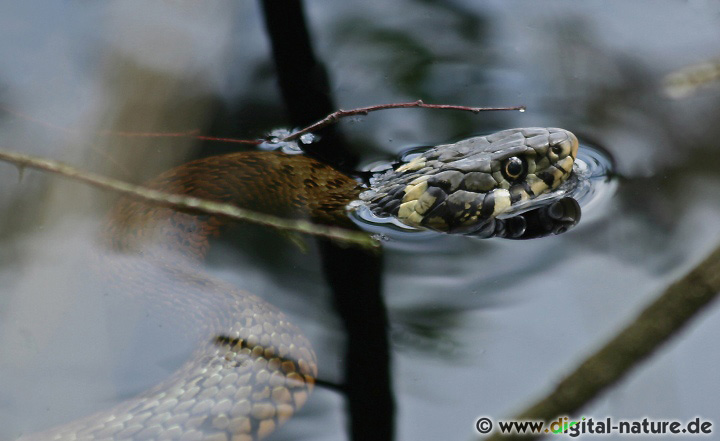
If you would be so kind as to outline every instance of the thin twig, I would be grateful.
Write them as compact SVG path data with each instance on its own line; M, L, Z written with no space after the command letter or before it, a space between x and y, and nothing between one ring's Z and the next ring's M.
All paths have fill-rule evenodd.
M571 416L585 405L621 379L679 331L720 293L720 246L703 261L681 279L672 284L630 324L595 353L589 357L555 387L553 391L512 418L515 421L539 420L547 422L556 420L560 416ZM487 440L499 441L535 439L540 436L501 435L497 433Z
M433 104L428 104L420 100L412 102L383 104L357 108L349 110L339 110L328 115L324 118L279 140L279 142L293 141L305 134L318 130L335 123L343 118L356 115L366 115L371 112L388 109L409 108L421 108L445 110L455 110L471 112L475 114L486 111L519 111L523 113L526 109L525 105L505 107L473 107L457 105ZM95 131L94 134L101 136L139 137L189 137L200 140L257 145L262 144L264 140L247 140L199 135L198 129L182 132L138 132L105 130ZM80 133L80 130L68 128L48 123L33 117L0 105L0 110L10 113L17 117L31 121L53 129L69 133Z
M111 137L115 136L132 138L136 137L149 138L191 138L199 140L256 145L263 143L263 140L243 140L231 138L214 137L210 136L200 135L198 129L194 129L180 132L143 132L127 131L105 130L97 130L93 131L85 129L78 129L65 127L50 123L10 108L5 106L0 106L0 110L8 113L14 116L34 123L50 129L70 134L84 134Z
M330 114L321 120L303 129L297 131L281 139L281 143L294 140L307 133L313 132L336 122L340 119L345 117L357 115L366 115L370 112L387 109L406 108L421 108L468 111L476 114L485 111L506 111L511 110L525 112L526 106L498 107L473 107L453 105L427 104L420 100L412 102L384 104L357 108L349 110L339 110Z
M370 248L378 248L379 244L365 233L347 230L342 228L319 225L302 220L286 219L249 210L230 205L198 198L162 192L84 171L63 163L43 158L0 150L0 160L14 164L21 170L27 167L57 174L101 188L116 191L125 195L160 205L181 209L187 209L226 217L237 220L251 222L279 229L309 234Z
M236 143L254 145L260 145L265 141L261 140L244 140L232 138L216 137L200 135L196 135L193 139L208 141L220 142L231 143Z

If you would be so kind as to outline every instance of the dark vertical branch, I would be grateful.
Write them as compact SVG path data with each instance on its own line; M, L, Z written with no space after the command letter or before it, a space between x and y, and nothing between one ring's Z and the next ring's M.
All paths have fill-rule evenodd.
M351 437L354 441L389 441L393 438L394 422L394 401L391 384L387 313L381 293L381 276L382 262L379 254L355 248L342 248L332 242L319 241L325 275L333 293L336 309L345 326L348 338L346 353L345 388L349 413ZM295 126L304 127L337 110L332 98L327 74L324 67L314 55L300 0L262 0L266 24L271 40L279 83L291 122ZM344 171L352 169L358 160L347 150L337 126L331 126L321 131L321 142L311 144L306 152Z
M292 124L298 127L305 127L323 118L337 109L331 94L328 76L325 68L315 57L306 22L302 4L299 0L276 1L263 0L262 4L264 12L266 27L271 39L273 55L280 89ZM321 142L306 146L306 152L327 162L344 171L349 171L357 164L357 158L346 149L341 134L335 125L320 131Z
M345 390L347 395L352 439L356 441L388 441L393 439L394 421L394 399L391 388L390 359L387 312L381 293L381 278L382 260L380 256L356 247L350 247L338 252L339 247L331 242L321 241L324 271L335 295L335 306L344 323L347 334L347 351L345 355Z

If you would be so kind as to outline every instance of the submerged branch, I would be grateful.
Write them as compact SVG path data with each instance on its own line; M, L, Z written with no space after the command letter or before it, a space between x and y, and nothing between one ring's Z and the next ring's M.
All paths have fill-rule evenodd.
M715 59L711 60L707 60L701 63L688 66L670 73L663 79L663 92L669 97L675 99L679 99L688 97L696 93L701 88L711 84L720 82L720 59Z
M412 102L383 104L357 108L349 110L339 110L328 115L321 120L303 129L297 131L280 140L281 142L292 141L307 133L315 131L335 123L340 119L345 117L357 115L366 115L371 112L381 110L403 108L424 108L446 110L457 110L475 113L486 111L506 111L511 110L525 112L525 106L500 107L472 107L456 105L432 104L427 104L420 100Z
M63 163L48 159L0 150L0 160L14 164L18 167L21 173L26 168L31 168L57 174L101 188L118 192L128 196L156 204L184 210L200 211L208 214L224 216L235 220L251 222L278 229L299 232L335 240L368 248L378 248L379 244L365 233L311 223L307 221L282 218L241 208L231 205L198 198L162 192L84 171Z
M682 278L666 288L664 293L642 311L634 321L583 362L571 373L557 385L551 393L515 416L512 420L539 420L547 422L555 420L560 416L570 416L605 390L616 383L663 344L677 333L710 302L715 299L720 291L720 246L708 257ZM540 436L509 436L496 434L488 440L495 440L534 439Z

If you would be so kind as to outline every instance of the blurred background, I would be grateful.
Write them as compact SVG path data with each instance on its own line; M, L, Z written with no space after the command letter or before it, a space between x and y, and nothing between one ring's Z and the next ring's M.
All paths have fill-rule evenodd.
M562 236L519 242L435 235L385 244L384 296L389 311L393 385L397 408L396 440L473 439L477 416L507 417L547 391L580 360L619 329L668 284L698 263L720 242L720 124L720 84L711 82L677 99L665 87L664 78L676 70L720 56L720 4L709 1L445 1L425 0L342 2L306 1L305 12L316 56L326 65L332 95L339 109L420 99L427 102L476 106L527 105L528 112L470 114L413 109L385 111L341 122L348 144L364 164L391 158L410 147L450 142L499 129L530 126L564 127L576 133L582 143L600 145L613 156L617 175L615 192L584 210L582 224ZM275 128L291 128L277 83L270 44L260 6L253 1L32 1L4 3L0 17L0 148L48 157L136 183L198 155L238 150L236 144L199 142L192 134L255 140ZM86 283L88 250L92 249L103 214L117 197L61 178L0 163L0 439L7 440L82 416L137 394L174 371L192 350L179 342L167 343L167 335L136 306L106 299ZM342 382L344 338L312 246L304 253L285 238L259 229L237 233L232 244L219 244L209 261L212 272L264 297L289 313L318 347L322 379L332 383ZM720 311L715 304L652 358L578 416L686 420L697 417L716 421L720 400L715 390L720 353L715 347ZM268 439L347 440L343 394L321 387L301 413Z

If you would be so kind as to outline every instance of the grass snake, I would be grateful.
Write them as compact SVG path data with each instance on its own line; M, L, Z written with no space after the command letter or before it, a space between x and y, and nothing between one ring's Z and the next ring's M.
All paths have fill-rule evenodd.
M201 262L208 250L209 242L228 222L220 217L180 211L123 198L108 216L102 240L110 251L95 262L105 284L151 304L150 313L177 315L179 324L198 345L194 355L167 380L140 395L110 408L60 427L20 438L26 440L223 440L246 441L262 438L291 417L307 400L318 372L316 355L308 339L277 309L258 297L210 277L202 270ZM527 128L513 129L435 147L405 163L372 178L369 188L313 158L270 151L235 153L195 160L164 173L147 184L150 188L215 200L289 218L306 218L318 223L355 227L346 215L348 204L359 202L378 215L395 216L404 224L443 232L481 235L518 235L516 231L508 234L509 223L500 220L517 206L556 188L571 175L579 144L573 133L560 129ZM563 218L562 208L553 217Z

